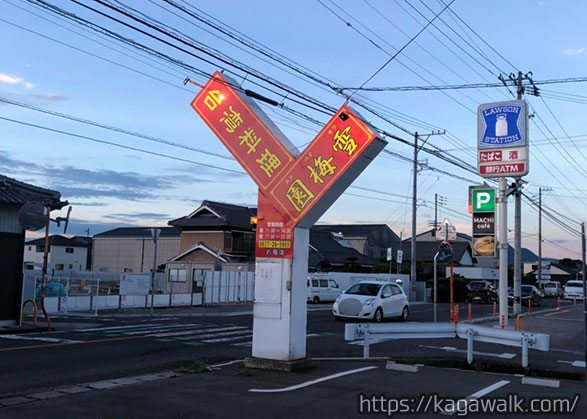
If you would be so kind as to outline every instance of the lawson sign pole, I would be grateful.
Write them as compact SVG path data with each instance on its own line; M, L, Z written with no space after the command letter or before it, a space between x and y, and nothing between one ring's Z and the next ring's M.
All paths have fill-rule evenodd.
M506 328L508 321L507 288L508 272L507 208L507 182L506 177L520 177L526 175L529 171L528 109L526 102L522 100L511 101L483 104L478 107L478 174L483 177L490 178L499 178L498 217L499 226L498 231L499 267L499 299L500 323L502 328Z

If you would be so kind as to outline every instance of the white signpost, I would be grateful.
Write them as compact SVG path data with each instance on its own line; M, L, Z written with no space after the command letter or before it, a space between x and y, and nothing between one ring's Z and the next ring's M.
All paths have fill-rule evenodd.
M121 277L119 295L149 295L150 286L151 274L122 274Z
M499 187L500 193L497 201L499 205L499 233L498 240L500 271L499 292L499 306L500 324L502 328L506 328L508 321L508 300L507 291L508 269L507 208L507 184L506 177L520 177L525 175L529 172L528 127L528 107L525 101L521 100L482 104L478 109L478 174L483 177L500 179Z
M437 240L442 241L455 241L457 237L456 227L452 224L447 217L437 228L436 232L436 236Z

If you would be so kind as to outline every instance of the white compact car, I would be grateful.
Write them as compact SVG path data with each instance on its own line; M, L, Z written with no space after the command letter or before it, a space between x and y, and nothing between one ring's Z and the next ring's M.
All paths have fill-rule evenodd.
M570 280L565 284L564 289L564 299L575 299L583 300L583 285L582 281L576 280Z
M385 318L396 317L404 321L408 319L409 313L409 306L408 299L402 288L396 283L380 281L362 281L352 286L337 298L333 306L333 315L338 319L371 319L376 322L380 322Z

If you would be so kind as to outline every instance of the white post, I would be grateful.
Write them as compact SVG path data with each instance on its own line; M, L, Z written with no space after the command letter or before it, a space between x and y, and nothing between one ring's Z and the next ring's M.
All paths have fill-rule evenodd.
M364 332L363 354L363 358L369 358L370 356L370 329L367 327Z
M470 329L467 332L467 360L468 364L471 364L473 360L473 352L474 334L474 330Z
M99 295L99 291L100 281L98 277L97 282L96 298L95 303L95 317L98 317L98 311Z
M306 285L309 238L309 229L303 228L294 228L293 259L257 258L256 263L254 298L253 340L252 353L253 357L258 358L287 361L302 359L306 357L306 315L307 311L306 294Z
M437 258L439 254L437 251L434 257L434 270L433 291L433 303L434 321L436 324L437 320Z
M507 293L508 283L508 250L507 227L507 197L506 193L507 185L506 177L501 177L499 183L499 224L499 309L500 320L502 318L502 327L507 327L508 323L508 297Z
M522 336L522 366L524 367L528 367L528 339L527 337L524 333Z

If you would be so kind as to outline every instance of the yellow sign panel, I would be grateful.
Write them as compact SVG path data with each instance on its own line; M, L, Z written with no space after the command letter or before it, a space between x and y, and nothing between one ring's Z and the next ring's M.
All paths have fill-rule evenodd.
M258 247L263 248L287 249L291 248L291 241L285 241L265 240L260 240L258 243Z

